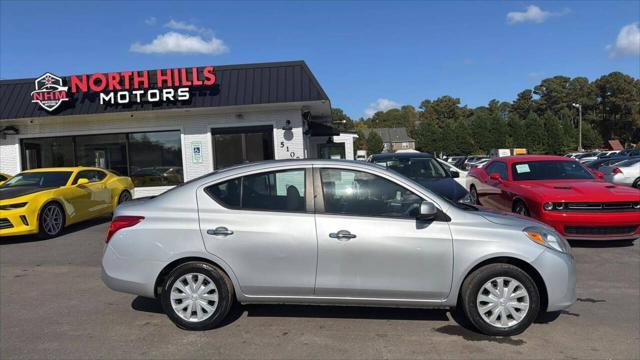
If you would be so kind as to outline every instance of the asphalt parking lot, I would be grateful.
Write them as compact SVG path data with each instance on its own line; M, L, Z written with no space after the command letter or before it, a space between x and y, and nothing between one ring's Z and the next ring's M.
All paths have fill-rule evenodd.
M490 338L475 333L462 326L445 310L399 309L352 307L314 307L265 305L237 306L225 326L209 332L186 332L175 327L152 300L114 292L105 287L100 279L100 261L108 218L70 228L62 237L44 241L27 238L0 239L0 358L128 358L417 358L640 358L640 243L573 244L578 266L578 302L565 312L542 318L523 334L512 338Z

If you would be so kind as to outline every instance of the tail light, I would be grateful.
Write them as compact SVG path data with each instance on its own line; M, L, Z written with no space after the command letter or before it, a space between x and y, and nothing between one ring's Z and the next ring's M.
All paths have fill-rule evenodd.
M132 227L140 222L145 218L142 216L118 216L112 220L111 224L110 224L105 242L108 243L114 234L118 231L125 228Z
M612 172L614 174L623 174L622 170L619 168L617 167L613 169Z

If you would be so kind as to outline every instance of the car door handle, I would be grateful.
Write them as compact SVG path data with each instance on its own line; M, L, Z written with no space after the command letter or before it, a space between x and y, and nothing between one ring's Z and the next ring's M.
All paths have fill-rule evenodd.
M218 227L214 229L209 229L207 230L207 234L217 236L225 236L232 235L234 232L225 227Z
M330 233L328 237L336 239L343 241L347 241L351 239L356 238L356 234L351 234L349 231L345 230L341 230L336 233Z

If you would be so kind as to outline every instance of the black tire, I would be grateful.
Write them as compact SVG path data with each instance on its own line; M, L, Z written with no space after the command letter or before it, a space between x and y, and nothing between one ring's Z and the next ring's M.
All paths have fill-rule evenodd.
M530 217L530 212L528 208L525 203L521 200L516 200L513 205L513 213L515 213L523 216Z
M63 231L65 226L66 220L65 213L63 207L59 203L55 202L50 202L43 207L38 215L38 230L37 237L40 239L46 239L53 238L60 235ZM61 219L60 218L61 225L53 229L47 225L47 218L51 211L58 211L60 215Z
M491 336L512 336L517 335L525 331L538 316L540 309L540 297L538 289L535 283L527 273L514 265L499 263L497 264L489 264L478 269L467 277L462 285L461 294L462 307L465 315L472 325L482 333ZM497 327L484 320L477 307L477 298L483 285L493 279L500 277L507 277L517 280L526 290L529 297L529 308L521 321L510 327Z
M118 198L117 206L124 202L128 201L132 199L131 193L127 190L125 190L121 192Z
M633 187L637 189L640 189L640 178L636 178L632 185L632 187Z
M162 286L162 291L160 296L160 300L164 311L171 320L179 327L186 330L200 331L212 329L218 326L226 317L234 301L234 295L233 284L226 274L218 268L210 264L202 262L187 262L174 269L166 278ZM214 311L209 317L201 321L189 321L181 317L173 308L171 301L171 290L175 283L185 275L191 274L189 273L201 274L211 279L217 289L218 301Z
M480 205L480 203L479 201L476 187L473 185L471 185L470 188L469 192L471 199L471 203L475 205Z

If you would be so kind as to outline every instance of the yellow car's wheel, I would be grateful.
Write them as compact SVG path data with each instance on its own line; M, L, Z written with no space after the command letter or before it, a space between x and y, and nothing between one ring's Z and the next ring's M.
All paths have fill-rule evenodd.
M119 195L118 200L118 205L124 202L128 201L132 199L132 196L130 192L126 190L125 190Z
M63 231L65 222L65 215L62 206L55 202L50 202L43 207L39 215L39 228L38 237L44 239L52 238L59 235Z

